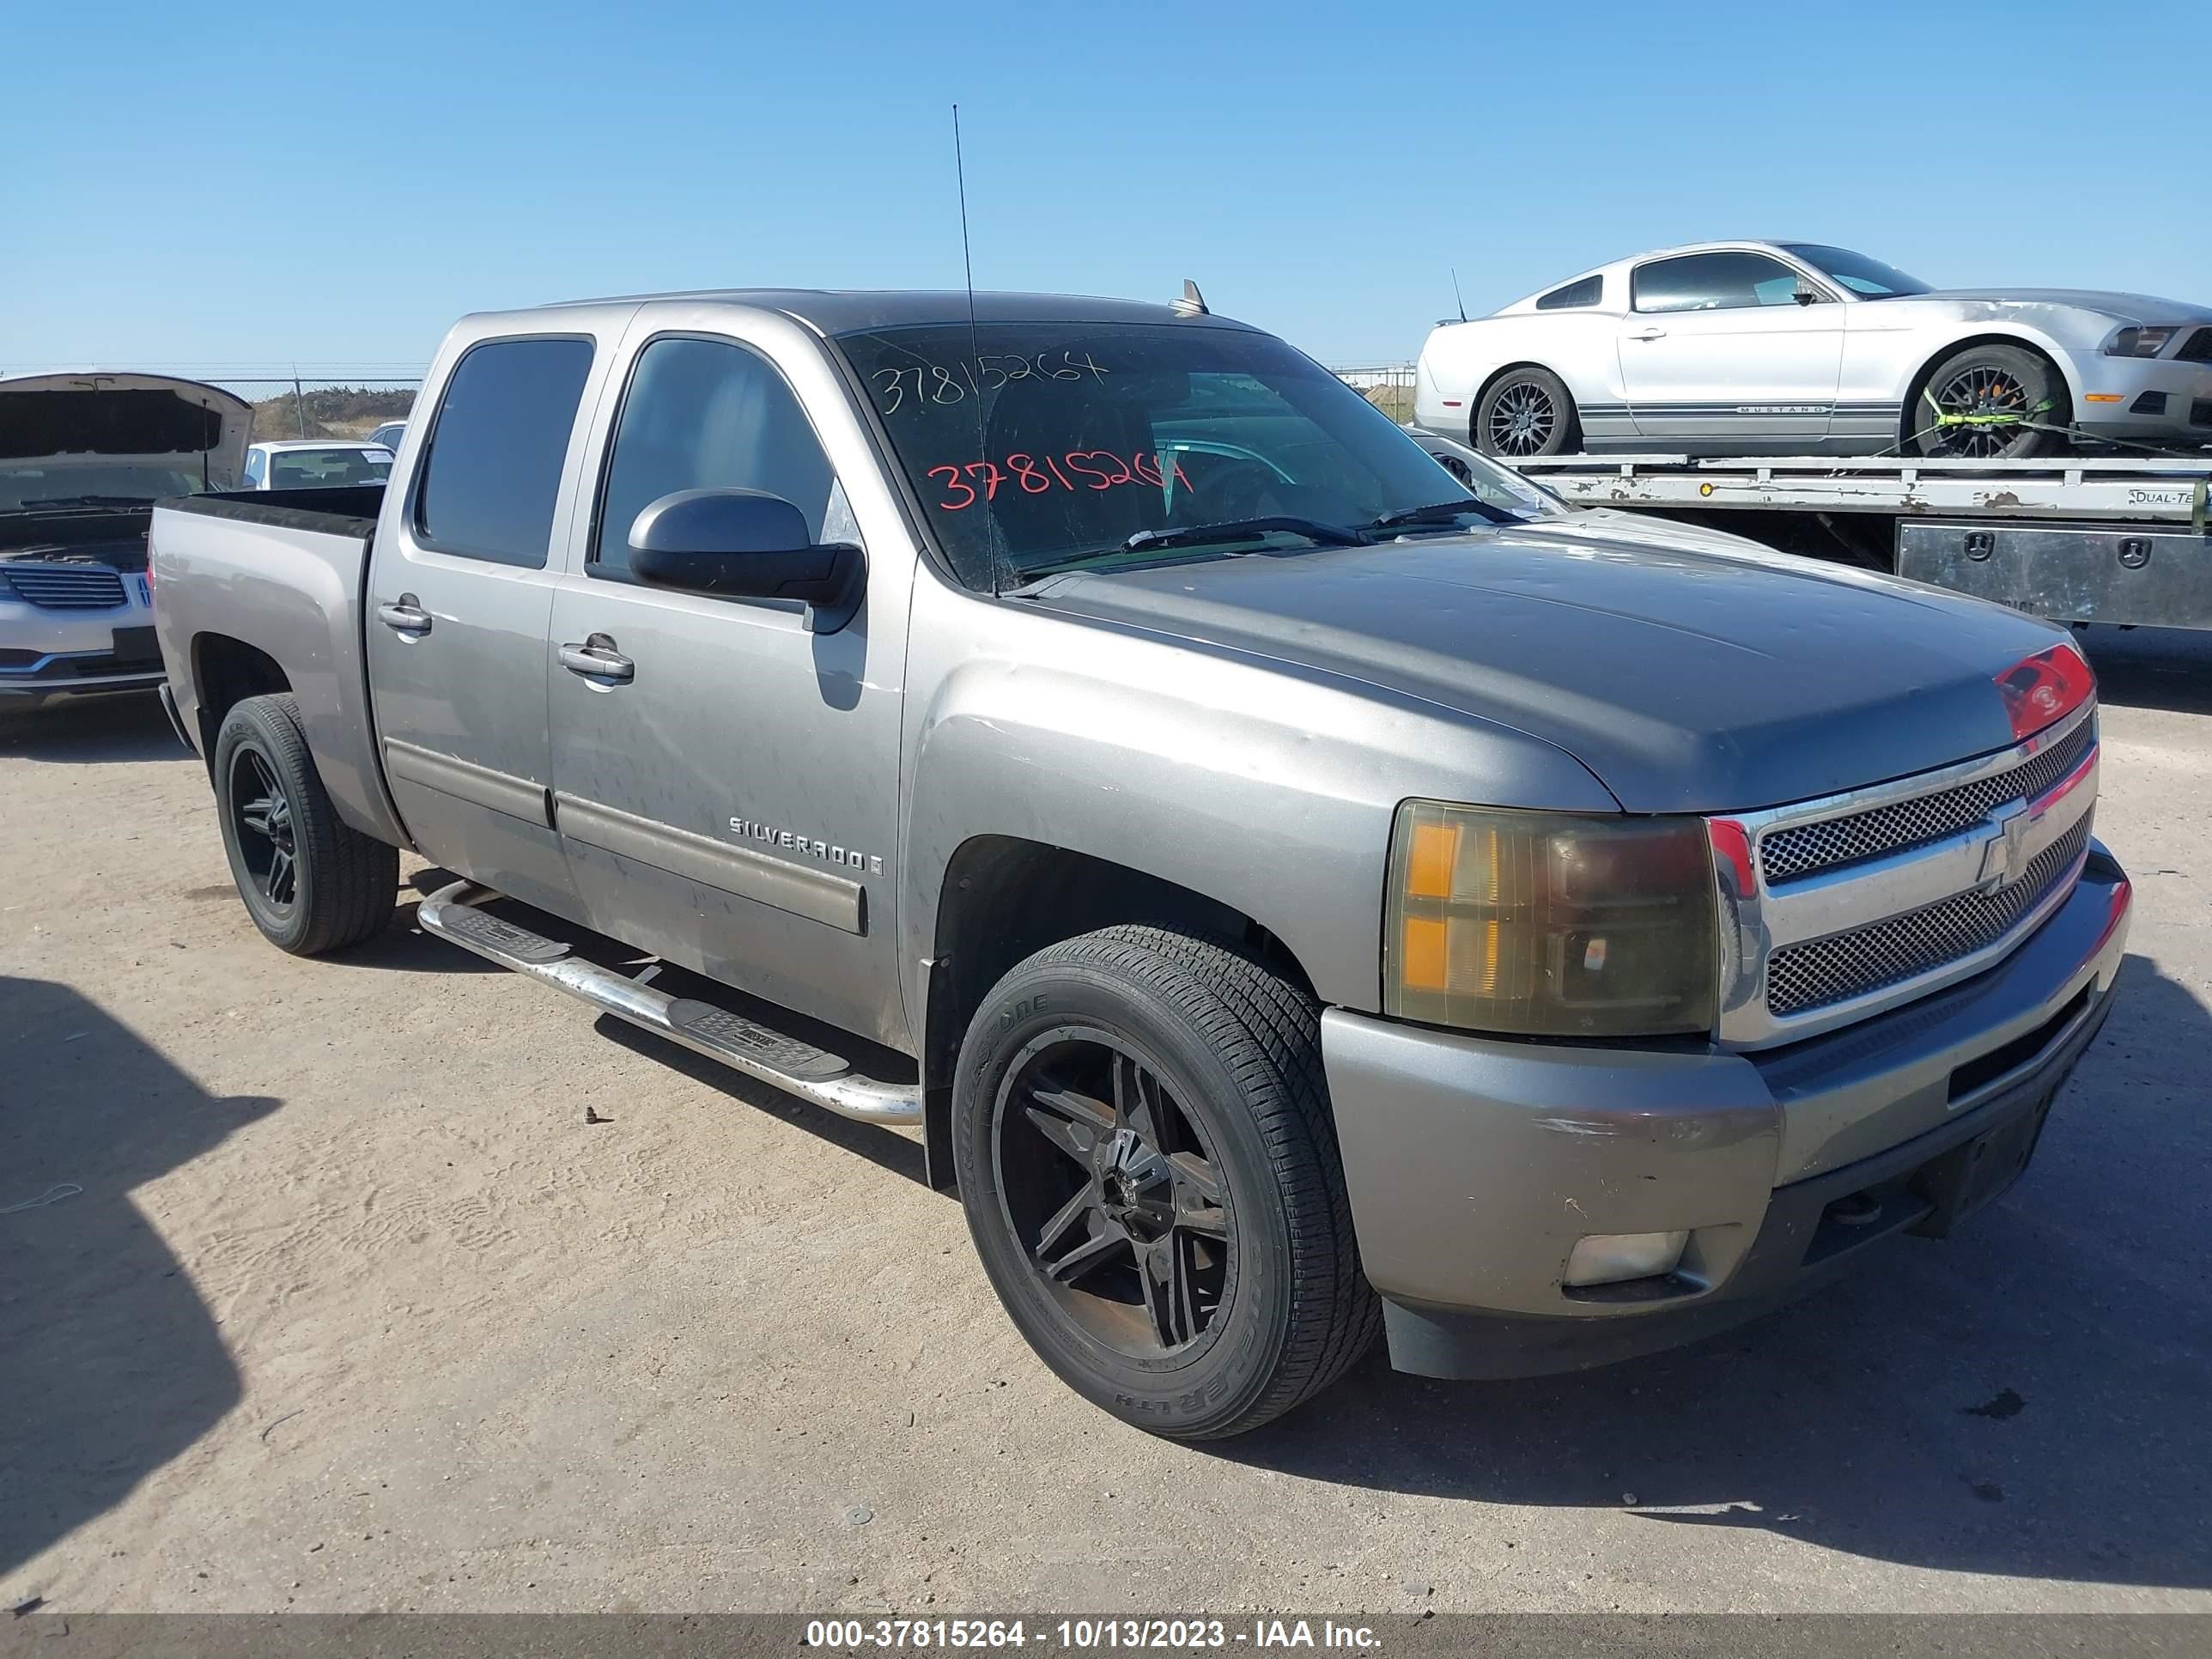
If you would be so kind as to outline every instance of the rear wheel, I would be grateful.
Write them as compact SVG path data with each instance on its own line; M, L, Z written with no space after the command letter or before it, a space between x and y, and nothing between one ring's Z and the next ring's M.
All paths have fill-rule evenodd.
M956 1168L972 1236L993 1285L1024 1339L1063 1380L1106 1411L1156 1434L1189 1439L1224 1437L1257 1427L1323 1389L1369 1347L1379 1327L1379 1304L1361 1273L1321 1066L1317 1012L1309 997L1226 945L1160 928L1118 926L1054 945L1016 966L982 1003L963 1043L954 1097Z
M2065 428L2072 414L2063 379L2048 360L2024 347L1984 344L1968 347L1937 363L1905 418L1913 448L1922 456L1969 459L2020 459L2055 452L2066 447L2063 434L2033 427Z
M391 918L398 882L398 851L340 821L313 763L293 696L284 694L251 697L233 707L221 725L215 745L213 769L225 848L237 888L255 925L273 944L292 954L311 956L342 950L380 933Z
M1580 442L1577 406L1564 383L1548 370L1531 366L1510 370L1483 392L1472 422L1473 443L1483 453L1510 460L1553 455L1570 451Z

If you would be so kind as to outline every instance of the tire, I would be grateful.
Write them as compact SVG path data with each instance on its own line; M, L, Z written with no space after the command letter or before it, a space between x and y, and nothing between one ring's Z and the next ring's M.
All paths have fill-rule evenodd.
M398 851L343 823L328 798L309 753L293 695L253 696L235 705L223 719L215 743L213 771L224 843L232 873L248 914L264 937L288 953L310 957L341 951L380 933L392 917L398 880Z
M1474 447L1483 453L1509 461L1568 453L1580 448L1578 409L1563 381L1547 369L1529 366L1507 371L1488 387L1479 400L1469 434Z
M2023 459L2063 450L2068 442L2061 434L2002 427L1938 428L1932 423L1938 407L1948 413L2018 411L2049 426L2065 428L2071 423L2070 399L2063 377L2050 361L2027 348L1986 343L1966 348L1940 361L1921 383L1905 414L1905 447L1923 456L1961 459Z
M1030 1347L1076 1392L1126 1422L1165 1437L1195 1440L1241 1434L1281 1415L1326 1388L1373 1344L1381 1306L1361 1271L1321 1060L1317 1007L1287 981L1224 945L1155 927L1117 926L1051 945L1014 967L982 1001L963 1043L953 1099L955 1169L972 1237L996 1292Z

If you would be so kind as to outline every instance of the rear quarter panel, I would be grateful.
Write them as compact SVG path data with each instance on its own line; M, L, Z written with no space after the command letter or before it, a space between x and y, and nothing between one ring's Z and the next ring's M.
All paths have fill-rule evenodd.
M332 803L345 823L382 841L404 846L408 841L385 792L376 757L361 648L361 604L371 529L364 520L358 532L337 533L327 516L200 496L155 507L149 543L155 581L155 624L173 695L184 728L205 746L213 738L202 720L205 659L211 641L234 639L276 662L297 700L307 741Z
M1551 370L1564 381L1588 423L1593 410L1601 415L1626 405L1619 374L1619 317L1610 311L1576 309L1542 313L1510 313L1468 322L1446 324L1432 331L1423 348L1416 379L1416 422L1466 441L1482 388L1498 369L1512 365L1532 362Z

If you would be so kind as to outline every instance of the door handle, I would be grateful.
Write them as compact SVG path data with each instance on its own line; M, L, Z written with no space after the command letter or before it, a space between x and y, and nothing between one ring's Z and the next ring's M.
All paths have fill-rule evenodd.
M385 625L399 633L426 634L433 628L432 614L422 608L416 595L404 592L396 602L379 606L376 613L379 620Z
M635 672L635 662L615 649L614 641L606 635L594 633L584 643L562 643L558 648L558 658L562 666L572 672L592 679L623 683L632 681Z
M1666 337L1666 330L1656 327L1648 327L1632 333L1629 337L1640 341L1650 341Z

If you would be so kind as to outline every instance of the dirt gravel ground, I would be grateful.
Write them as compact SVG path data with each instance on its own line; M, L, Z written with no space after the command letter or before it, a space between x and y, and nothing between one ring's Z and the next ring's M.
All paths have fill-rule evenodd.
M922 1187L913 1140L830 1118L636 1036L414 931L405 907L380 942L340 962L295 962L260 942L232 893L203 778L146 701L0 719L0 1210L69 1184L82 1190L0 1215L0 1607L40 1595L56 1610L1603 1610L2212 1609L2212 1283L2204 1272L2212 1213L2212 640L2146 632L2088 635L2106 682L2106 766L2100 830L2136 876L2140 902L2123 1004L2064 1097L2030 1176L1958 1240L1899 1244L1872 1272L1784 1315L1683 1352L1561 1381L1450 1386L1394 1376L1377 1357L1303 1414L1225 1447L1184 1449L1125 1429L1065 1392L1012 1334L972 1255L957 1203Z

